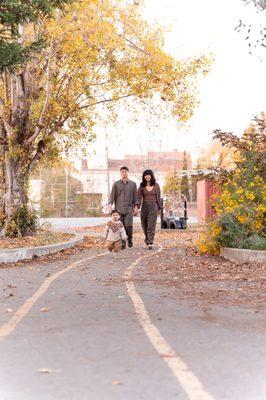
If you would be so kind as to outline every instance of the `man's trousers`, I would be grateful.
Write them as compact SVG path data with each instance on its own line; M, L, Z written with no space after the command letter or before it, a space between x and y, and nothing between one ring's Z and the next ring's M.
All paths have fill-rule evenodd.
M133 232L133 211L131 211L127 213L120 213L120 219L123 224L125 228L126 233L128 238L128 242L129 246L132 244ZM122 248L125 248L126 246L126 241L122 240Z

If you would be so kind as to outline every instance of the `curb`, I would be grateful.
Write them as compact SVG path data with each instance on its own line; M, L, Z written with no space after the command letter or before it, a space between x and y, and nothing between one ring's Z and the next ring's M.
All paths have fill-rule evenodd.
M0 263L11 263L16 262L22 260L31 259L35 256L39 257L40 256L59 252L59 251L67 249L72 247L82 242L83 242L85 235L75 235L75 238L70 240L66 242L61 242L53 244L36 247L17 248L13 249L0 250Z
M241 263L253 262L262 263L266 263L266 251L262 250L239 249L237 248L227 248L227 247L222 250L221 256L231 261L235 261Z

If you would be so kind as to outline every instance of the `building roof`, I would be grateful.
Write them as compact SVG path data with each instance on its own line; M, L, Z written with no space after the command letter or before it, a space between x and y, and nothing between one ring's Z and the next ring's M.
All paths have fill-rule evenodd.
M152 169L156 172L168 172L178 170L182 170L183 166L183 152L177 151L170 152L149 152L145 155L125 155L125 159L108 159L109 168L110 172L118 171L123 166L127 166L131 173L139 173L146 169ZM88 168L88 164L86 159L82 159L82 171L95 170L95 168ZM191 169L192 165L190 155L191 154L187 153L187 168Z

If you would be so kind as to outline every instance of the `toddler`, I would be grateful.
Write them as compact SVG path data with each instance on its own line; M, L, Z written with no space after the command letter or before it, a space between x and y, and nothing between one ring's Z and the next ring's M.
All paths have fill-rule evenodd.
M114 255L116 259L118 257L118 253L121 249L121 239L126 241L127 237L123 224L120 220L120 215L118 211L116 210L112 210L111 215L111 220L107 223L104 234L104 238L106 241L106 246L110 252L114 251Z

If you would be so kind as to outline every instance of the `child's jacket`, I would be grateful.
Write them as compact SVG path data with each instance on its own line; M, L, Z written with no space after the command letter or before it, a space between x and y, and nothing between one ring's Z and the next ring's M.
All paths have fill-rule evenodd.
M123 225L121 221L116 222L110 221L109 221L106 226L104 234L104 239L108 240L109 241L114 242L120 239L125 240L127 239L127 236Z

